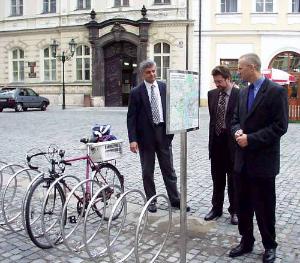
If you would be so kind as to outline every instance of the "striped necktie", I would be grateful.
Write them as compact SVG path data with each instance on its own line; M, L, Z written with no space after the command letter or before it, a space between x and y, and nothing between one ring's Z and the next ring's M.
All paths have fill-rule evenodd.
M216 135L220 135L223 127L224 127L225 117L225 113L226 99L225 101L226 93L222 91L221 91L219 95L218 106L217 108L216 123L215 131Z
M154 89L155 89L155 85L152 85L151 88L151 106L153 121L156 125L157 124L160 122L160 117L158 103L156 95Z

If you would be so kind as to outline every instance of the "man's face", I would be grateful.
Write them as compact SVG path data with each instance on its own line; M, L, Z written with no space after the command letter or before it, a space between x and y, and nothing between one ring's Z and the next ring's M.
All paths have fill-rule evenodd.
M252 79L254 72L254 65L251 65L244 60L242 59L240 59L238 63L238 70L240 77L242 80L250 82L251 78Z
M156 67L154 66L147 68L144 70L142 76L143 74L143 78L146 82L150 83L153 83L156 79Z
M213 76L214 82L217 88L222 89L220 90L225 90L225 89L230 87L230 80L228 79L226 79L220 75L215 75L217 76Z

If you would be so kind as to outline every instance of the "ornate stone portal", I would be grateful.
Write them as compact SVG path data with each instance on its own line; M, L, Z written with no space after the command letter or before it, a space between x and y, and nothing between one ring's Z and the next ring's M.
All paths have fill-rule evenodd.
M143 17L136 21L128 19L116 18L107 20L100 23L96 22L96 14L94 10L91 11L91 21L85 25L89 30L89 38L92 49L92 100L94 106L127 106L128 102L128 96L131 88L135 86L140 80L137 70L138 63L147 58L147 48L149 27L151 23L146 17L147 10L144 6L141 12ZM132 33L125 29L125 25L133 26L138 28L138 34ZM99 37L101 29L105 30L112 25L110 32Z

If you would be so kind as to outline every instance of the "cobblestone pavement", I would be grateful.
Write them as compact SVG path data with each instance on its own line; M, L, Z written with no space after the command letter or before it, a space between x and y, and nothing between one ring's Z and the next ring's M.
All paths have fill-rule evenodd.
M142 189L140 164L138 156L129 152L128 147L126 127L126 108L74 108L68 107L64 111L57 107L50 107L46 112L32 111L17 113L13 111L6 110L0 114L0 132L1 136L0 161L13 162L23 164L26 151L35 146L45 150L50 143L54 143L65 149L67 156L78 156L79 139L84 136L89 136L91 126L95 123L111 123L113 133L119 138L124 139L124 156L117 163L118 168L125 177L125 189ZM233 260L228 257L228 251L239 242L237 227L229 224L228 203L226 198L223 216L216 221L206 223L203 218L210 208L210 202L212 191L212 184L207 150L208 136L208 115L207 108L200 108L200 130L188 133L188 203L191 207L191 211L188 215L187 262L261 262L263 250L261 239L256 226L255 231L256 242L254 252ZM281 156L281 173L277 178L277 239L279 244L276 262L300 262L300 166L298 162L300 158L300 124L290 124L288 132L282 139ZM42 250L34 246L24 232L16 233L0 228L0 263L13 262L88 262L90 261L69 254L62 250L52 249ZM140 250L142 257L142 262L150 262L150 259L156 252L151 249L162 236L167 224L167 214L162 202L159 214L151 215L149 219L152 223L152 233L149 232L148 241L146 235ZM179 212L174 210L171 235L164 250L155 262L180 262ZM180 173L180 136L176 135L173 143L174 163L178 178ZM132 239L127 238L129 231L120 240L118 253L125 255L132 246ZM159 170L156 168L156 184L158 193L166 193ZM138 196L132 196L129 200L138 207ZM138 208L133 211L132 218L138 218ZM110 262L107 256L97 262ZM134 262L134 258L130 257L127 262Z

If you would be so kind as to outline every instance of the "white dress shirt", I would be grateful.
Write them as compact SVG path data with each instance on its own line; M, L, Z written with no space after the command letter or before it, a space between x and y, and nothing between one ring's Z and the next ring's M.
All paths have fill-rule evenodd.
M163 116L163 112L161 99L160 92L159 90L157 81L154 81L152 84L147 82L144 79L144 83L145 83L148 95L150 104L151 106L151 86L153 85L155 86L154 91L155 97L156 95L156 100L158 104L160 118L160 122L164 122Z

